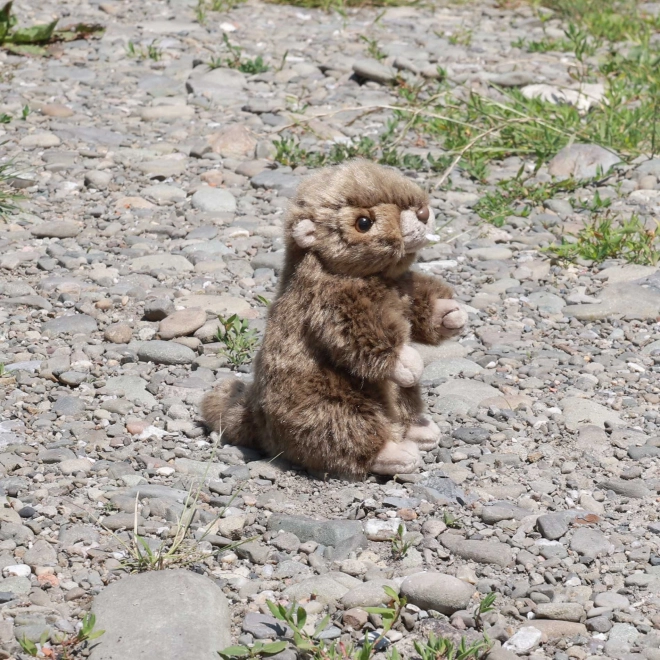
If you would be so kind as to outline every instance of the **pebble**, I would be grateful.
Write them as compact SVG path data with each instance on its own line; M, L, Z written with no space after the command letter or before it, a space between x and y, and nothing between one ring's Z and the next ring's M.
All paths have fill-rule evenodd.
M409 603L426 610L433 609L446 615L466 608L474 592L474 587L466 582L445 574L434 572L425 572L412 575L404 580L401 585L401 595L406 597Z

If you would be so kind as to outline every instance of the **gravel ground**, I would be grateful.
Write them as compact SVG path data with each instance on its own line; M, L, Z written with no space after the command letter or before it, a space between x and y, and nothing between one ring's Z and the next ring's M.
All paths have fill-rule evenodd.
M487 94L490 85L571 84L565 55L528 54L511 45L542 30L529 8L499 9L491 2L348 12L346 16L249 1L227 13L210 12L201 26L191 1L24 2L16 9L23 24L53 20L100 22L107 28L101 39L59 45L51 58L23 58L0 52L0 110L16 118L0 127L0 149L22 170L23 211L0 222L0 470L0 658L21 657L18 641L72 633L91 607L105 633L91 658L127 660L146 647L158 658L212 658L226 644L278 637L265 601L301 602L311 623L332 614L325 638L356 641L381 623L359 608L383 603L385 583L407 596L409 605L388 637L404 658L414 658L412 643L431 632L477 639L473 608L489 591L497 592L496 609L482 622L494 645L489 658L660 660L659 382L660 346L660 270L613 261L598 265L554 266L541 250L561 231L579 228L584 216L564 194L524 217L510 217L502 229L482 225L472 208L486 188L457 171L438 189L438 174L409 173L432 188L432 203L444 226L441 241L422 251L420 269L444 276L470 311L470 329L460 340L425 350L425 399L444 434L439 448L425 455L425 471L395 481L323 481L240 448L218 447L199 422L197 404L214 382L232 374L216 343L217 316L236 313L261 332L282 259L281 227L288 198L306 169L277 166L273 142L302 116L312 132L300 133L303 146L379 133L389 116L385 110L362 113L355 107L395 104L391 64L413 76L443 67L456 81ZM597 190L618 211L658 216L660 160L640 160L619 168ZM167 571L129 575L125 569L134 524L152 549L174 537L186 497L202 482L189 541ZM271 70L254 76L203 64L222 53L224 33L250 57L261 55ZM561 152L538 176L609 164L610 153L576 147ZM522 161L512 158L491 166L490 180L515 175ZM389 540L402 523L412 547L398 559ZM386 58L376 63L361 35L376 38ZM233 551L222 550L229 540L252 539ZM574 198L593 198L593 186L574 192ZM421 154L421 146L402 141L402 150ZM471 44L450 37L471 30Z

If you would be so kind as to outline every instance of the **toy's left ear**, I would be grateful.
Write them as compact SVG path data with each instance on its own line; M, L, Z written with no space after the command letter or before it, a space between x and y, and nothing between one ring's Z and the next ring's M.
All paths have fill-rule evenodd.
M308 219L303 219L294 226L292 230L292 235L295 241L300 248L306 249L312 246L316 239L316 227L312 220Z

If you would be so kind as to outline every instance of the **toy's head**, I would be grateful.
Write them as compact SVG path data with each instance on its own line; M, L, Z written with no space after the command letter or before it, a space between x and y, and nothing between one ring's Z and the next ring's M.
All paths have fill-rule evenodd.
M313 174L301 183L291 205L286 228L287 259L282 278L286 283L306 252L313 250L328 271L356 276L367 276L381 273L391 276L397 276L406 271L414 260L416 251L427 244L427 235L433 232L434 214L428 203L428 195L413 182L396 171L364 160L353 160L340 165L323 169Z

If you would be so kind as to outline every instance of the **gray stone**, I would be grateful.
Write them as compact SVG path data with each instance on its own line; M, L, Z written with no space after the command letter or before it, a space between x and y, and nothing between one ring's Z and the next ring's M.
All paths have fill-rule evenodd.
M283 590L283 594L292 602L299 601L314 596L316 600L326 603L336 603L349 591L349 587L337 581L326 574L306 579L299 583L290 586Z
M440 400L451 397L464 401L468 408L477 407L483 401L490 398L501 396L501 392L495 388L484 383L472 380L458 379L452 379L434 388L434 392Z
M599 172L607 173L611 167L621 162L621 158L614 153L595 144L573 144L562 149L548 164L548 172L553 176L565 178L572 177L579 179L588 179L596 177Z
M56 414L64 416L73 416L81 414L85 411L86 405L83 400L72 396L60 396L53 405L52 409Z
M594 514L587 511L579 510L566 510L543 515L539 516L536 522L536 527L545 539L552 540L559 539L567 533L573 520Z
M486 428L463 426L457 429L452 433L452 437L468 444L474 445L478 445L482 444L488 440L490 433Z
M98 190L105 190L112 180L112 173L107 171L90 171L85 174L84 181L86 186L94 188Z
M582 605L578 603L562 602L554 602L550 603L542 603L537 605L535 610L536 614L539 618L543 618L556 620L576 622L580 622L584 621L586 617L584 609Z
M271 639L283 637L291 637L294 633L289 626L269 615L253 612L248 612L245 616L242 626L243 632L251 634L256 639Z
M36 541L32 547L23 555L23 562L33 568L39 566L57 566L57 553L54 547L47 541L41 539Z
M417 496L434 503L448 503L452 502L462 504L466 504L468 499L464 491L450 478L439 470L432 473L426 478L412 486L413 493Z
M461 357L458 357L435 361L425 366L421 379L421 385L432 385L441 379L450 378L461 375L467 378L474 376L483 371L482 367L476 363Z
M563 313L567 316L572 316L580 320L588 321L601 320L611 316L622 317L628 320L644 320L655 319L660 313L660 291L655 288L641 286L632 282L620 282L603 288L598 297L600 303L571 305L564 308Z
M494 524L503 520L521 520L532 513L528 510L506 502L501 502L483 506L481 514L482 521L487 524Z
M275 514L268 519L268 530L281 530L292 533L302 542L314 541L322 545L334 547L339 546L355 536L363 534L363 527L359 521L343 520L316 520L302 516Z
M594 599L594 607L602 607L610 609L624 609L630 606L630 600L625 596L612 591L605 591L597 594Z
M90 316L85 314L74 314L70 315L60 316L45 323L42 328L42 332L46 333L50 336L57 336L65 334L93 334L98 328L96 320Z
M175 312L164 319L160 323L158 331L160 337L165 340L180 336L184 336L192 334L198 329L204 325L206 321L206 313L203 309L197 308L191 308Z
M0 592L7 592L13 594L13 596L23 596L28 594L31 589L31 582L29 578L17 576L11 576L0 581Z
M92 646L90 660L126 660L131 657L146 660L180 660L185 657L200 660L217 660L217 653L231 644L230 624L231 619L226 598L219 587L207 578L187 570L175 569L126 576L105 588L93 601L92 611L96 616L98 628L106 631Z
M250 184L256 189L269 189L276 190L281 196L289 198L294 196L300 181L300 177L280 172L276 170L264 170L250 179Z
M387 604L390 600L390 596L387 595L383 588L384 584L388 586L398 593L399 589L394 582L378 580L374 580L362 584L350 590L341 597L341 603L345 609L349 609L357 607L375 607Z
M175 177L183 173L186 168L186 164L185 159L179 158L175 159L163 158L161 159L146 161L138 164L137 169L150 178L154 179L165 179L171 177Z
M170 270L178 272L186 272L194 270L193 264L181 255L157 254L134 258L129 262L132 270L141 271L164 270Z
M157 403L156 398L146 390L148 384L145 380L138 376L133 376L128 375L108 378L103 389L103 393L116 396L123 396L129 401L140 404L147 407L151 407Z
M353 63L353 71L357 77L383 84L393 82L396 78L396 71L374 59L363 58L358 60Z
M48 311L52 311L52 305L46 299L41 296L35 295L30 295L26 296L22 296L10 298L6 298L0 301L3 306L9 305L16 306L23 306L41 309Z
M604 555L610 554L614 549L612 543L599 530L582 527L575 530L571 539L570 548L579 554L594 558Z
M612 478L599 483L600 488L614 491L616 494L631 498L642 498L651 496L652 492L645 484L643 480L639 479L633 479L629 480L617 479Z
M192 195L191 202L193 207L201 211L212 213L232 213L236 211L236 199L230 192L224 189L215 188L208 186L202 186Z
M142 361L147 361L159 364L174 365L191 364L196 356L195 352L186 346L177 343L164 341L155 340L141 343L137 352L138 358Z
M408 577L401 583L400 594L406 597L409 603L426 610L432 609L447 615L466 608L469 604L475 589L472 585L456 578L442 573L432 572L423 572Z
M583 425L594 425L603 428L606 422L612 425L622 425L623 422L617 413L592 400L578 397L568 397L560 401L560 405L562 409L566 426L569 430L576 430Z
M509 566L513 561L513 553L512 548L508 545L497 541L487 540L468 540L458 535L448 532L446 532L439 537L440 542L453 554L457 555L461 558L479 563L492 564L503 567Z
M560 314L565 306L566 304L563 298L554 294L546 292L536 292L528 295L528 301L536 306L539 311L551 314Z

